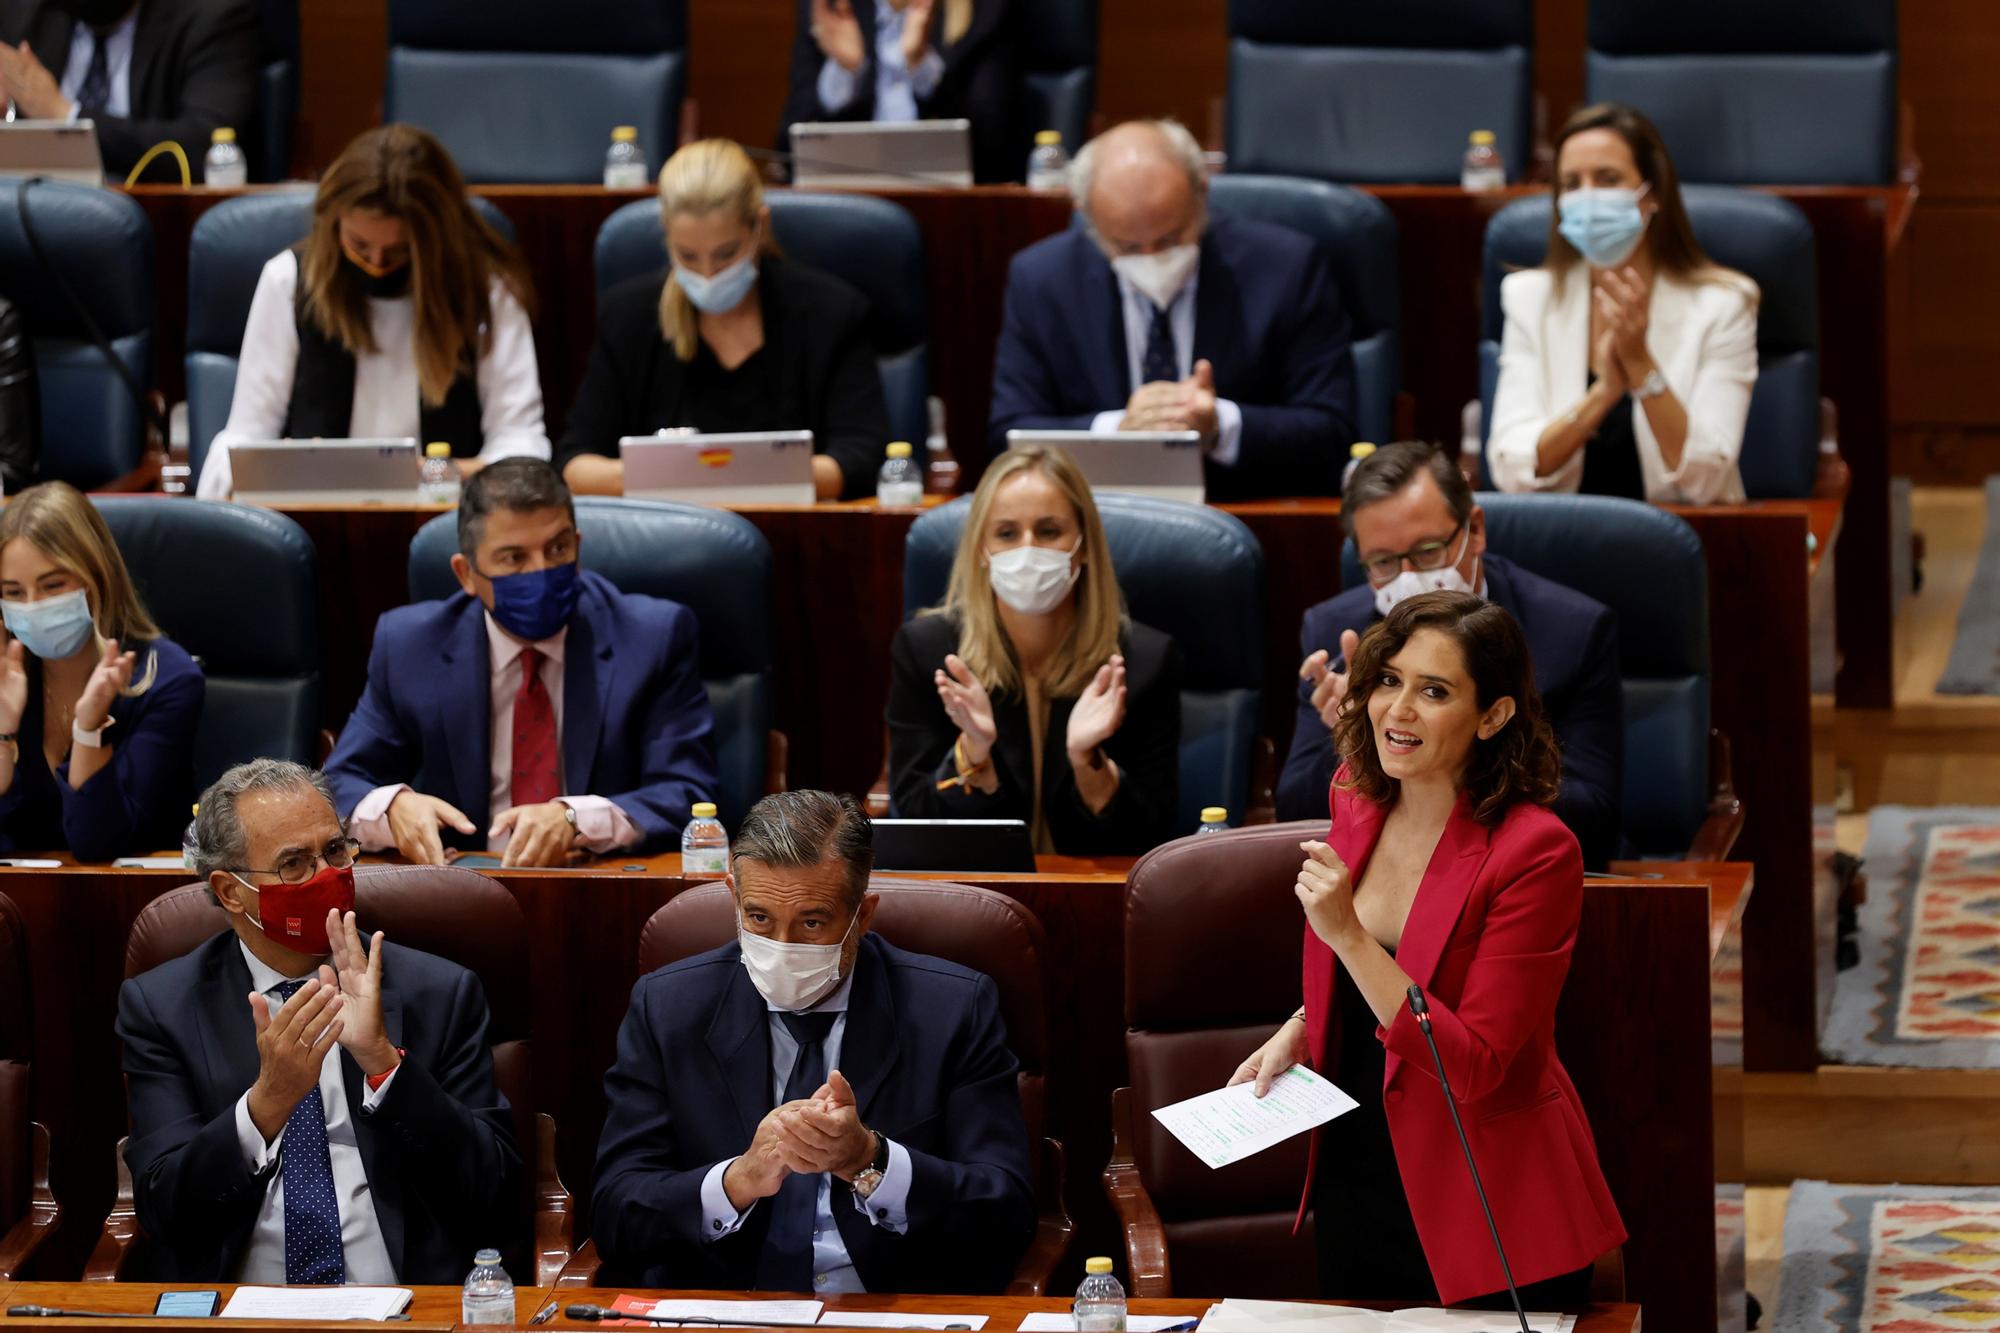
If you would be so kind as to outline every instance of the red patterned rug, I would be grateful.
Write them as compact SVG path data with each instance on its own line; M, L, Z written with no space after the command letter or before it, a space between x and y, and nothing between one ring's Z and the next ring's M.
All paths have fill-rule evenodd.
M1786 1213L1781 1294L1771 1326L1777 1333L1959 1333L2000 1329L2000 1190L1950 1187L1861 1186L1801 1180L1793 1186Z

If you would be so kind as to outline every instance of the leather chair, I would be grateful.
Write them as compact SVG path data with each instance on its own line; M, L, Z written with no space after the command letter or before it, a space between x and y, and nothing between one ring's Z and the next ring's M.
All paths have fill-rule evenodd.
M1743 824L1743 811L1732 790L1727 742L1710 728L1711 669L1705 559L1699 537L1685 519L1664 509L1626 499L1581 495L1517 495L1481 493L1489 549L1533 573L1577 590L1611 608L1618 622L1624 711L1622 822L1623 840L1635 854L1655 859L1725 860ZM1362 579L1350 538L1342 550L1342 586L1358 586Z
M872 930L900 949L941 958L985 974L996 982L1010 1049L1021 1066L1018 1082L1033 1155L1040 1215L1036 1237L1020 1261L1006 1295L1045 1296L1053 1271L1066 1255L1073 1227L1063 1204L1064 1152L1062 1142L1048 1135L1050 1039L1048 1015L1047 944L1040 921L1020 902L992 890L939 881L906 881L878 876L871 878L870 891L881 896ZM642 975L736 939L736 911L726 886L713 882L681 894L653 914L640 934L639 967ZM604 1285L594 1245L587 1243L558 1284L566 1286Z
M1682 180L1734 184L1885 185L1894 179L1897 147L1898 6L1895 0L1760 0L1757 4L1677 6L1646 0L1590 0L1586 65L1587 100L1626 102L1649 115L1669 143Z
M284 181L290 174L292 127L298 112L300 72L299 0L261 0L259 8L262 50L255 111L255 126L248 145L251 180L262 182Z
M245 329L254 294L264 266L273 256L304 239L310 228L315 190L308 188L250 194L225 200L201 214L192 228L189 249L188 320L185 370L187 391L190 477L198 479L213 437L226 425L231 407ZM510 241L515 237L511 220L484 196L472 196L473 206Z
M569 1260L572 1249L570 1197L556 1174L553 1118L536 1112L529 1036L531 1011L528 927L517 900L497 881L469 870L448 867L364 866L356 872L356 921L364 934L380 929L391 942L451 960L478 976L489 1006L489 1037L496 1086L511 1106L515 1136L525 1165L522 1210L533 1200L536 1285L547 1285ZM145 906L131 927L124 959L127 979L189 953L230 924L204 884L191 884L171 891ZM86 1269L85 1281L124 1280L144 1272L145 1236L136 1223L130 1176L120 1142L117 1201ZM516 1256L508 1256L513 1271L523 1271Z
M1758 338L1759 370L1747 420L1739 467L1749 499L1798 498L1813 495L1821 435L1816 247L1812 226L1795 204L1773 195L1724 187L1689 186L1682 192L1697 241L1715 262L1749 275L1759 285ZM1513 201L1492 217L1485 235L1481 360L1482 432L1490 421L1504 319L1498 292L1503 276L1513 269L1540 265L1545 257L1550 205L1545 195Z
M772 556L765 538L749 521L729 511L671 502L586 497L575 500L584 568L605 576L623 592L671 599L693 610L699 625L702 677L714 715L720 789L715 796L723 822L731 828L767 790L782 790L786 750L783 733L771 730L774 658L771 628ZM412 601L441 599L460 591L448 563L458 549L455 510L428 521L410 543L409 590Z
M1183 656L1178 822L1193 831L1205 806L1225 805L1234 824L1252 821L1269 800L1271 742L1259 734L1263 673L1264 557L1258 541L1239 519L1213 508L1114 492L1094 495L1131 618L1173 636ZM971 500L964 497L920 515L905 540L904 618L941 602Z
M32 1119L31 1052L33 1026L29 947L24 917L12 899L0 894L0 1282L11 1282L25 1275L40 1245L54 1232L61 1212L48 1187L50 1140L48 1127Z
M894 202L859 194L816 193L796 190L767 192L775 240L786 255L841 278L861 291L870 307L870 338L876 352L893 438L921 446L928 436L928 333L923 238L912 215ZM621 207L601 225L595 245L595 275L598 294L624 280L665 268L668 263L657 202L643 199Z
M684 0L571 0L561 5L534 0L494 0L474 7L452 0L392 0L389 6L389 47L383 120L409 122L429 130L445 144L468 182L598 183L614 126L634 124L652 176L676 144L686 77L686 21Z
M1029 133L1052 129L1062 134L1064 145L1072 155L1087 141L1095 102L1096 67L1098 51L1098 6L1095 0L1023 0L1017 26L1023 70L1022 113ZM1023 167L1028 148L1023 147Z
M1400 276L1397 227L1387 206L1370 194L1326 182L1274 176L1227 174L1213 178L1208 195L1213 210L1288 227L1314 238L1326 254L1349 319L1356 374L1359 440L1383 441L1394 438L1395 399L1400 385Z
M67 481L81 489L100 489L138 468L146 446L147 415L88 330L93 323L140 386L152 384L155 318L154 238L150 223L139 204L123 192L41 180L28 189L30 221L53 273L38 261L23 226L16 180L0 181L0 287L20 312L33 346L40 401L42 478Z
M116 542L142 600L165 633L194 656L206 679L205 704L195 740L195 772L202 789L233 765L261 756L313 763L320 757L318 734L321 699L320 635L314 609L318 577L316 549L302 528L290 518L269 510L215 501L155 496L147 497L92 497ZM218 595L217 579L227 578L227 596Z
M1283 0L1230 0L1227 141L1230 170L1357 182L1457 183L1470 131L1491 129L1511 180L1523 177L1530 162L1533 25L1532 0L1435 0L1421 5Z

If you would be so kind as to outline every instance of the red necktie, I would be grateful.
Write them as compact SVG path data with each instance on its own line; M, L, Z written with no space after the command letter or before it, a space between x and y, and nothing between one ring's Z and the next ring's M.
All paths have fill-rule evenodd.
M522 806L547 802L561 795L559 777L559 744L552 702L539 674L543 655L529 647L520 654L522 681L513 706L511 794L513 806Z

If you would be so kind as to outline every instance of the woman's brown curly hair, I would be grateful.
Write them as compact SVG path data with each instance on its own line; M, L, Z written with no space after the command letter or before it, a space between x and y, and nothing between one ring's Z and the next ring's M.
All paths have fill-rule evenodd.
M1419 628L1439 631L1458 645L1482 712L1500 698L1511 696L1516 704L1512 718L1488 740L1475 739L1461 785L1470 795L1475 817L1489 828L1497 825L1516 802L1526 801L1545 806L1555 802L1560 782L1560 752L1535 685L1531 655L1517 622L1504 608L1465 592L1434 592L1406 598L1362 637L1349 668L1350 688L1334 731L1334 743L1348 774L1341 786L1381 805L1394 801L1399 784L1381 768L1366 705L1393 657Z

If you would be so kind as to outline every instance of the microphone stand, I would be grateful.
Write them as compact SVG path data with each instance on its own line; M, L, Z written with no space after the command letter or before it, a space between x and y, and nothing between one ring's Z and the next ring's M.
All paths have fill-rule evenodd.
M1426 999L1420 986L1413 984L1408 989L1409 1007L1423 1034L1433 1059L1438 1079L1443 1089L1446 1103L1469 1169L1522 1333L1532 1333L1497 1228L1456 1104L1432 1030Z

